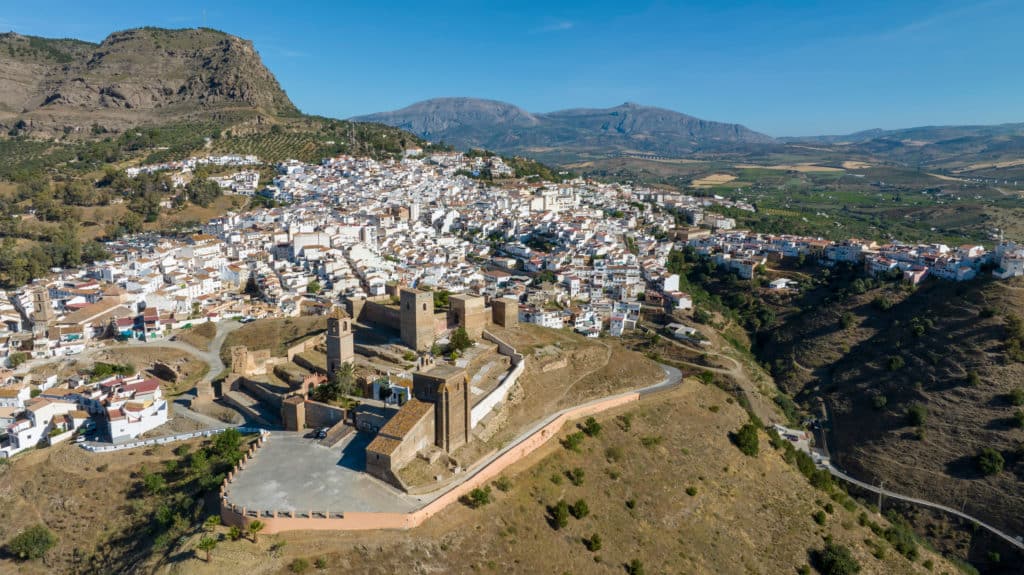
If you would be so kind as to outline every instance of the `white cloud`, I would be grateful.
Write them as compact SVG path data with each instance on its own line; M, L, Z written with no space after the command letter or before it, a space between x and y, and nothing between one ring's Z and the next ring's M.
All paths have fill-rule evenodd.
M570 30L574 28L574 23L570 21L559 21L531 30L531 33L546 33L564 31Z

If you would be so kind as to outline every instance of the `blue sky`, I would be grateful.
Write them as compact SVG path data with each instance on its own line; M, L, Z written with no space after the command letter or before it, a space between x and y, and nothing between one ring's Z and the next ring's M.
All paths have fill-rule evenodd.
M51 37L74 37L98 42L111 31L145 25L176 28L206 25L251 39L294 102L305 112L341 117L394 109L433 96L470 96L504 100L538 113L572 107L607 107L630 101L673 109L706 119L741 123L774 136L846 133L862 129L944 124L1024 122L1024 80L1020 63L1024 2L1013 0L967 2L902 0L812 1L575 2L431 1L350 2L342 0L301 2L219 1L132 2L51 0L44 14L35 3L7 0L0 14L0 29Z

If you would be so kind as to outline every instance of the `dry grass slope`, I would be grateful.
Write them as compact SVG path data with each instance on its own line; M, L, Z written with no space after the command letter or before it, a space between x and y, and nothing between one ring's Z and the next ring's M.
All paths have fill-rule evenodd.
M791 573L808 562L808 550L822 548L825 535L850 547L866 574L928 573L922 561L933 560L935 573L955 573L955 569L928 551L913 565L890 548L881 561L873 556L865 541L878 539L857 523L856 514L837 505L820 526L811 517L822 508L815 499L826 499L776 453L765 446L757 458L746 457L730 444L726 434L746 421L746 414L719 389L690 382L683 388L601 416L602 433L583 442L581 453L572 453L553 441L508 472L509 491L492 488L494 502L478 510L455 506L410 532L350 533L297 533L261 538L259 546L247 541L222 543L209 565L186 553L160 573L286 573L294 559L325 559L325 573L624 573L624 564L638 558L648 573ZM582 499L589 505L589 515L581 519L570 518L566 527L556 531L550 526L548 508L563 499L570 504ZM583 542L599 533L603 548L591 553ZM583 471L583 482L576 487L566 473L578 469ZM267 551L278 542L288 543L271 554ZM618 416L630 417L628 429Z

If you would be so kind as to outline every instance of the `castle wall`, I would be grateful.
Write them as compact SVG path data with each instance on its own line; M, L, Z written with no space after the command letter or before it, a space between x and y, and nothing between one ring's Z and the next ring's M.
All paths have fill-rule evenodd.
M310 400L305 400L305 422L307 427L330 427L339 422L345 419L346 414L345 409Z
M629 392L567 410L560 414L524 440L508 448L492 461L473 471L471 477L448 491L419 510L408 513L348 512L341 510L315 510L295 512L285 511L246 509L231 503L225 495L228 486L237 472L244 467L244 462L228 476L221 488L220 508L222 521L225 525L243 528L253 520L258 519L266 525L262 533L273 534L289 531L310 530L348 531L391 529L410 529L416 527L454 503L474 489L486 485L512 465L527 457L553 438L558 436L568 422L637 401L641 395L636 392ZM247 459L257 455L254 449L247 454Z

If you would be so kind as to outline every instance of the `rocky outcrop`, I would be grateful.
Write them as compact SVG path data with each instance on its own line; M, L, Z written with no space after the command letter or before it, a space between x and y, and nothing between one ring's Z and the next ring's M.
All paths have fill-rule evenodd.
M6 129L15 131L101 127L116 130L148 121L182 118L196 119L237 110L276 116L298 114L297 110L268 69L250 41L209 29L168 30L142 27L112 34L99 44L28 37L11 33L0 35L0 120Z

